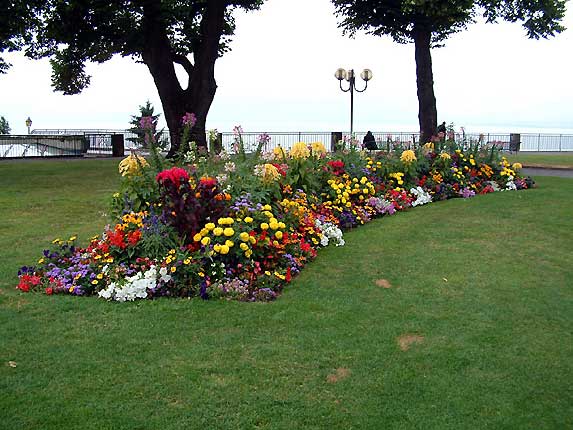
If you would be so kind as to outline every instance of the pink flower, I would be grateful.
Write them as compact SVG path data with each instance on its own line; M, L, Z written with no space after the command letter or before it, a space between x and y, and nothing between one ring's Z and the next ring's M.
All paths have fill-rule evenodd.
M197 119L194 113L191 113L187 112L182 118L182 123L184 126L188 126L192 128L195 125L197 121Z
M150 116L144 116L143 118L142 116L139 122L141 128L147 130L153 130L154 128L153 118Z

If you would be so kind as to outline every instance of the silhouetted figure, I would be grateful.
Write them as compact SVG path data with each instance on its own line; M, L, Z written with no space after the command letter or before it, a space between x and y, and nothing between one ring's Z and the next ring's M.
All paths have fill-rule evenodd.
M368 131L363 140L363 149L374 150L378 150L377 145L374 137L371 131Z
M445 136L446 132L446 125L445 121L437 127L437 133L443 133Z

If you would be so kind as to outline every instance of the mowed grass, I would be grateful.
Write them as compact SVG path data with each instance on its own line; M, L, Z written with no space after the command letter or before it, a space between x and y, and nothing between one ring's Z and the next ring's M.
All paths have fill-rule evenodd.
M95 299L18 293L14 289L17 266L35 261L53 237L76 233L91 235L101 230L106 198L116 187L115 161L93 161L70 164L56 161L35 164L0 164L2 185L0 215L11 220L2 232L0 308L0 429L296 429L487 429L561 429L573 427L573 264L572 179L538 177L539 188L435 203L375 221L345 234L346 247L325 248L273 304L170 299L120 304Z
M534 166L561 167L573 169L573 152L555 153L538 153L520 152L518 153L505 155L511 163L519 162L525 165Z

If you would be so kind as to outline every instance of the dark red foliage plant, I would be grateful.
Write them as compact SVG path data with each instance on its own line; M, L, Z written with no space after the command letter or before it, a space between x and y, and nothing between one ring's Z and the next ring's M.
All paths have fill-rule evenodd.
M228 209L228 199L224 198L225 194L220 192L216 178L206 177L190 181L189 173L185 169L179 168L173 168L159 173L157 177L160 193L160 202L162 206L162 215L167 223L177 230L186 244L193 243L193 236L200 231L207 222L215 222L220 218L224 216Z

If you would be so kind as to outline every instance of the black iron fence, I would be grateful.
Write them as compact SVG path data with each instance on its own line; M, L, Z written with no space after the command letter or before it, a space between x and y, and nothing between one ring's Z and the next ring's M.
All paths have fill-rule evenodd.
M134 149L140 149L137 143L137 135L129 130L95 129L45 129L33 131L30 135L17 136L13 135L0 135L0 158L45 157L80 156L123 156L125 152ZM494 133L471 134L460 132L449 136L464 147L477 144L494 145L505 151L552 151L556 152L573 151L573 135L568 134ZM240 134L246 151L250 152L256 149L261 138L269 141L264 146L264 150L272 150L279 146L288 151L296 142L312 143L321 141L329 151L341 140L351 141L341 132L277 132L263 133L247 132ZM414 148L420 144L418 132L373 132L377 145L381 150L399 144L404 147ZM233 153L237 150L236 137L233 133L218 133L223 148L228 152ZM365 132L356 132L354 141L360 146ZM169 132L161 133L159 138L169 143Z

